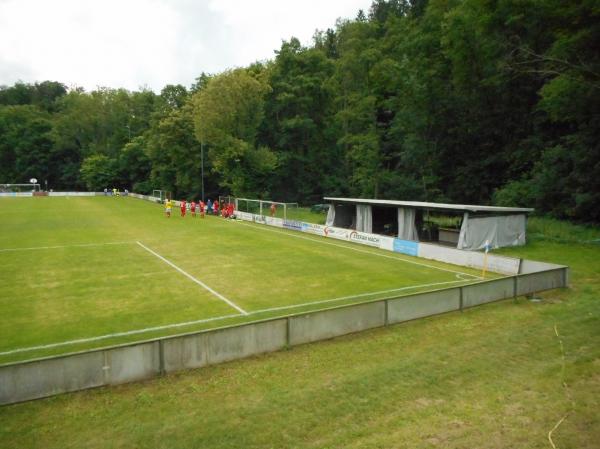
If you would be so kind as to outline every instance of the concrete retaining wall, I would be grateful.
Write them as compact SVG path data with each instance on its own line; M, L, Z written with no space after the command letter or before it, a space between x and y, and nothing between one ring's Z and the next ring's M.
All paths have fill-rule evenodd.
M568 267L559 268L514 276L396 298L351 305L211 330L79 353L0 366L0 404L8 404L106 385L114 385L155 377L161 374L218 363L282 349L287 346L318 341L368 329L458 310L494 301L549 289L568 286Z
M423 243L419 243L419 247L418 256L422 258L479 269L483 268L485 263L487 270L507 275L514 275L519 273L520 259L492 254L488 254L486 261L484 253L476 251L467 251L438 245Z
M568 269L564 267L543 272L539 272L517 276L516 289L517 296L525 295L561 287L566 287L568 284Z
M385 323L385 305L384 301L362 304L293 316L289 317L289 344L294 345L332 338L338 336L376 327L382 327Z
M160 373L160 365L159 342L155 341L131 346L119 347L104 351L105 356L103 369L106 373L106 384L115 385L140 380L150 379Z
M555 264L550 263L523 259L521 264L519 274L526 274L563 268L563 266Z
M184 369L195 368L273 351L279 350L285 347L287 343L287 318L249 324L217 330L171 338L163 339L164 372L171 372Z
M87 353L16 364L0 367L0 404L7 404L50 396L57 394L99 386L106 384L103 370L104 362L104 354L100 351Z
M461 287L462 291L462 307L465 308L471 307L502 299L511 298L515 296L515 282L514 277L491 280Z
M388 300L388 307L387 320L388 324L393 324L448 312L460 309L461 287L456 288L451 288L433 292L421 293L396 299Z

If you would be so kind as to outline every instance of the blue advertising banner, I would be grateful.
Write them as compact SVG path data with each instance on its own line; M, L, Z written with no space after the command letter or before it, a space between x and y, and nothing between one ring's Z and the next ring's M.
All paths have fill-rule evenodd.
M302 222L298 221L290 220L284 220L283 225L284 228L286 228L294 230L302 231Z
M395 238L393 248L395 253L397 252L412 256L418 256L418 250L419 242L403 240Z

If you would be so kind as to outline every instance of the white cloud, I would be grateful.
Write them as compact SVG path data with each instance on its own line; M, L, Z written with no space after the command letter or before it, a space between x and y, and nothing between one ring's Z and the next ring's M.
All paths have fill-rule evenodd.
M367 10L371 0L305 1L281 0L209 0L205 1L183 0L1 0L0 5L0 84L10 85L19 80L34 82L48 79L92 89L98 86L122 87L136 89L145 85L158 91L165 85L179 83L189 86L202 71L213 73L273 57L281 42L295 36L307 45L315 30L333 27L338 17L353 18L360 8Z

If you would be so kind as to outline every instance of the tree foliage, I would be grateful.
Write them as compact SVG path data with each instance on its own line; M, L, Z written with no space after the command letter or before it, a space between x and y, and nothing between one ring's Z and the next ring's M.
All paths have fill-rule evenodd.
M167 84L158 95L146 90L100 89L89 93L51 81L0 87L0 182L24 182L29 176L47 180L53 188L100 188L102 183L144 191L160 187L181 196L198 197L202 189L202 169L206 194L231 193L286 201L319 202L324 195L350 195L367 197L530 206L553 216L600 223L600 8L595 1L527 0L417 0L375 0L368 11L358 11L355 20L340 20L328 30L315 32L312 45L304 46L295 37L281 43L274 60L216 74L201 73L190 87Z
M195 110L195 133L197 140L209 148L208 155L214 172L219 175L220 185L237 195L262 195L268 192L268 179L277 165L277 157L265 146L257 146L258 129L264 117L265 94L271 89L265 81L261 68L257 73L244 69L225 72L209 80L204 88L195 94L193 100Z
M82 163L80 171L82 180L89 191L100 191L110 185L116 177L116 162L105 155L101 154L94 154L84 159Z

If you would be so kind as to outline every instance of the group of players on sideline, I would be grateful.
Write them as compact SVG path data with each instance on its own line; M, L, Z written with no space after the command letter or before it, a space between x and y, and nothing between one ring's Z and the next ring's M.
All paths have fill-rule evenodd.
M180 201L181 217L185 217L188 212L195 218L198 214L202 218L204 218L206 213L210 215L221 216L225 218L235 218L235 206L231 202L220 206L219 201L215 200L213 203L209 198L206 204L202 201L195 202L194 200L188 202L185 200ZM171 199L164 199L166 217L170 219L173 203ZM104 196L121 196L121 192L117 188L110 189L104 188ZM270 207L270 215L274 217L276 209L276 204L272 203ZM128 196L129 192L126 188L123 193L123 196Z
M180 201L180 205L181 217L185 217L188 211L195 218L198 214L202 218L204 218L206 213L210 215L221 216L224 218L235 218L235 206L231 203L220 205L216 199L213 203L210 198L205 204L202 200L196 203L193 199L190 203L185 200ZM171 199L165 199L165 216L170 219L173 203ZM272 204L270 208L271 217L275 215L276 205Z
M210 199L205 204L202 200L196 203L195 201L188 202L184 200L180 201L180 205L181 217L185 217L188 212L195 218L199 214L201 218L205 218L205 213L226 218L235 218L235 210L234 205L230 203L222 205L215 199L214 204ZM172 207L172 200L166 198L165 203L165 213L167 218L170 218Z
M126 188L122 193L116 188L110 189L104 188L104 195L107 196L119 196L123 195L124 196L128 196L129 194L129 192Z

